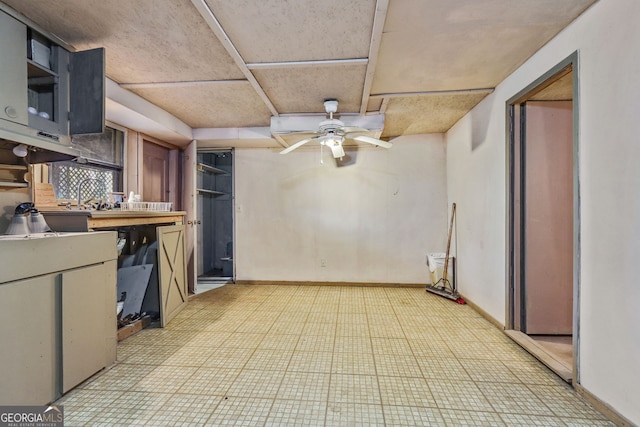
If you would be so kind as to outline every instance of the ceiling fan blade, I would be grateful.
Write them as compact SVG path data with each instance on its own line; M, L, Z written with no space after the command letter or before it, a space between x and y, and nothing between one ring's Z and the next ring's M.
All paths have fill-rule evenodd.
M290 146L281 151L280 154L286 154L307 143L315 139L318 139L318 137L309 137L311 138L306 138L301 140Z
M348 137L351 139L358 141L367 143L386 148L391 148L392 144L388 142L384 141L378 139L363 135L356 135L358 136Z

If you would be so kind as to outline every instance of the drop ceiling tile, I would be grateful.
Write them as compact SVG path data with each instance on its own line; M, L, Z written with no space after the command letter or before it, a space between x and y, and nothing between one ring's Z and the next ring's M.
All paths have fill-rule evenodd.
M376 4L376 0L299 0L293 1L271 0L205 0L234 45L247 63L360 58L366 58L368 54Z
M131 90L135 93L179 118L193 128L255 127L260 126L269 126L271 114L261 99L255 92L249 83L245 81L227 82L219 82L196 85L184 85L138 88Z
M328 98L334 98L339 100L338 113L348 113L359 112L366 69L366 65L338 65L309 68L259 69L253 70L254 75L280 114L291 113L324 113L324 100Z
M135 0L73 0L61 2L46 2L35 0L10 0L5 2L78 50L105 46L107 75L117 82L123 83L235 79L245 78L242 73L191 3L180 0Z
M391 98L385 113L385 125L382 136L389 137L404 135L446 132L465 114L485 97L488 93L482 92L471 94L437 95L402 97Z
M406 2L391 2L387 15L372 88L372 94L482 88L494 87L590 5L595 0L541 0L533 2L518 2L517 6L502 0L452 0L444 2L439 0L410 0Z
M382 103L383 99L381 98L369 98L367 106L367 112L378 112L382 106Z

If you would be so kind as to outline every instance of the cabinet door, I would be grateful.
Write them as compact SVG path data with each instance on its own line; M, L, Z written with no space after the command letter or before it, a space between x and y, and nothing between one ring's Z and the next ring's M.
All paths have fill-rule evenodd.
M56 356L56 274L50 274L33 278L0 284L0 335L3 347L0 353L0 404L5 405L44 405L58 397L56 382L57 361Z
M70 135L104 133L105 117L105 60L104 47L89 50L71 53L70 66L69 96L70 100Z
M62 392L65 393L110 363L115 359L116 332L117 328L116 315L115 260L105 263L63 272L62 279Z
M27 48L26 39L27 35L26 26L0 10L0 118L25 125L28 123L27 74Z
M174 225L172 226L157 227L158 254L160 298L160 308L161 326L163 327L182 310L188 301L185 244L185 225Z

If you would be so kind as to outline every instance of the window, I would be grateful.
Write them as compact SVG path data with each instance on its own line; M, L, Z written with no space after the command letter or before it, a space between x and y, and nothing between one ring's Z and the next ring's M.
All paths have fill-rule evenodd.
M84 200L92 198L107 200L110 192L121 192L123 188L123 164L124 132L107 126L103 134L72 136L72 145L81 152L83 157L82 162L75 161L51 163L49 170L49 178L54 187L57 199L70 199L74 200L79 196ZM81 189L77 187L82 183ZM77 193L81 190L81 194Z

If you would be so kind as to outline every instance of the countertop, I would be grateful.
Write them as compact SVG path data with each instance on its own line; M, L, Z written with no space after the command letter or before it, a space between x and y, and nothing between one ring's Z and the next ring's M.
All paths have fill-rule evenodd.
M168 212L152 211L108 210L52 210L50 211L41 209L40 212L44 217L51 229L55 231L75 232L78 231L89 231L95 229L121 227L139 225L164 224L169 224L182 223L186 212L184 211L172 211Z

